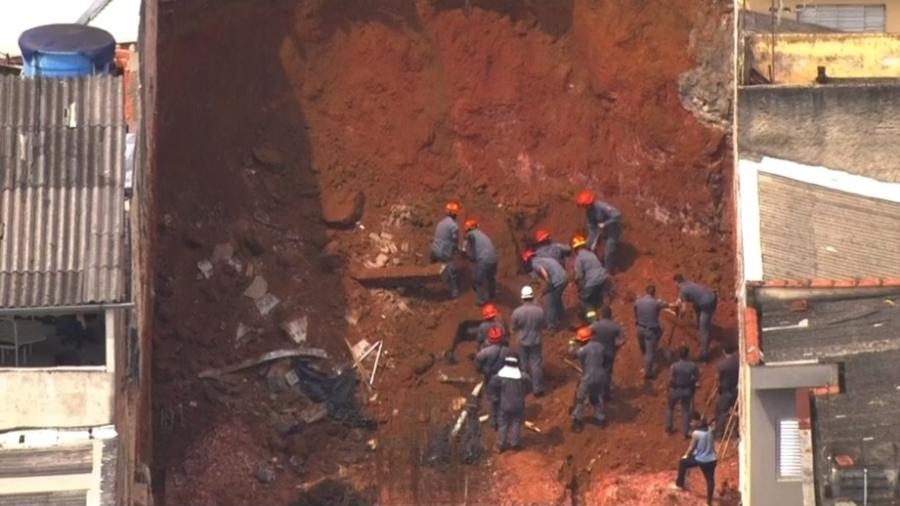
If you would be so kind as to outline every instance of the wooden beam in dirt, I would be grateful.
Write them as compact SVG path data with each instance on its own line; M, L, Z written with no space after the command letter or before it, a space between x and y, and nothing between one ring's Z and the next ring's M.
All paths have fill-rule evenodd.
M351 272L351 277L364 286L381 287L390 287L422 284L441 281L441 275L444 268L443 264L436 263L425 266L401 266L374 268L360 268Z

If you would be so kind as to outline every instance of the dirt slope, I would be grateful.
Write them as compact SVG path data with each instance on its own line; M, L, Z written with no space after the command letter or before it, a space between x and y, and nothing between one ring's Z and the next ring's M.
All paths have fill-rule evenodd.
M670 278L675 270L716 287L720 295L715 339L736 337L729 139L719 129L702 123L681 106L695 91L700 103L728 80L726 58L705 46L724 39L726 8L698 0L439 1L413 0L221 1L185 0L168 4L161 14L158 250L156 256L157 335L154 342L155 486L163 504L291 504L306 484L331 475L388 504L434 504L442 501L529 504L619 504L631 484L671 470L685 442L663 434L664 379L644 386L629 304L648 282L658 283L662 297L675 298ZM459 320L478 316L471 294L446 303L438 287L395 292L365 290L346 276L347 270L384 254L404 265L426 262L432 228L447 197L461 198L467 215L477 216L501 252L501 305L507 315L525 278L517 274L514 240L541 224L563 239L581 227L581 216L570 199L583 186L594 188L624 212L624 271L615 277L619 294L612 309L630 335L617 364L610 427L571 435L566 414L577 376L560 360L568 332L546 337L545 358L551 394L531 403L528 414L545 432L528 434L521 454L490 458L483 466L432 469L419 464L430 433L451 418L450 402L466 390L438 382L438 374L472 375L470 363L437 364L421 375L412 371L426 356L446 349ZM292 391L271 391L262 370L249 370L222 382L197 379L197 372L291 344L277 326L301 314L309 317L309 342L346 361L345 340L384 339L387 355L367 407L381 424L374 433L320 421L299 434L285 434L307 402ZM337 232L321 225L322 201L346 190L363 190L367 200L361 227ZM260 274L280 304L265 318L242 292ZM688 322L675 332L674 343L696 343ZM683 75L707 64L700 83L685 87ZM707 365L698 402L705 401L714 379ZM214 273L206 279L196 264L211 259ZM734 487L736 470L724 464L724 478ZM253 330L236 341L240 323ZM663 492L659 504L675 504Z

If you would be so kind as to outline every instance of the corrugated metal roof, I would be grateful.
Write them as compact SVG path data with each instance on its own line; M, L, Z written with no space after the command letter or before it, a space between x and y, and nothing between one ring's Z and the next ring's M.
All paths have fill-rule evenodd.
M760 236L764 279L798 279L821 278L844 279L865 276L887 277L900 275L900 204L838 191L771 174L759 173Z
M0 241L0 307L39 307L123 301L125 297L124 151L126 130L123 112L123 87L120 79L110 76L58 80L0 77L0 215L3 231Z

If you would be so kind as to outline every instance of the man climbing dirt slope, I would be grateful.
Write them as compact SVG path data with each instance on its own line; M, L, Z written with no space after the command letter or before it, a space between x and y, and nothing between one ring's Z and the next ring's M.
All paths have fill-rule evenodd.
M181 0L161 4L160 36L154 368L154 486L158 504L426 504L703 504L700 485L688 483L689 493L667 490L685 442L664 432L667 377L644 383L631 306L647 284L655 284L665 301L678 298L670 278L677 271L719 293L710 356L716 361L722 341L736 338L730 141L724 130L730 107L730 2L694 0L554 0L274 0L263 2ZM459 322L481 317L470 285L471 265L462 264L460 297L448 301L443 284L399 290L366 289L351 278L351 269L428 265L432 233L448 199L461 200L460 224L474 215L498 252L497 303L504 318L519 304L520 289L527 281L516 260L538 227L569 238L584 221L584 211L571 203L576 189L591 188L622 213L612 311L627 336L618 354L604 429L569 432L569 412L579 374L563 361L579 298L572 285L563 293L566 313L560 332L543 335L544 396L526 401L525 419L542 431L524 431L519 452L486 455L481 464L430 466L424 457L429 440L462 409L456 401L473 387L440 380L475 375L468 357L476 344L461 343L454 366L439 359L453 341ZM316 406L284 380L291 364L276 362L214 379L199 379L197 373L297 344L282 327L302 330L306 346L323 348L337 365L350 362L346 342L384 342L372 389L358 387L364 410L379 423L374 432L314 416ZM717 465L718 496L737 487L734 458ZM668 346L687 344L696 353L696 331L686 315ZM709 398L715 375L712 366L702 365L697 404ZM485 447L494 445L493 431L482 425ZM662 325L667 332L673 321L664 313Z

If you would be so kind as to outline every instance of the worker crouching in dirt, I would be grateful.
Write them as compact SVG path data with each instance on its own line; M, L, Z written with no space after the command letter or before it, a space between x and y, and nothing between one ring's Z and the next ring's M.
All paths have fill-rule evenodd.
M600 310L601 317L592 322L589 327L593 335L592 339L598 342L603 346L605 357L605 362L609 379L605 384L605 388L603 392L603 396L606 401L610 400L611 396L613 372L618 349L624 344L624 340L620 325L612 320L612 314L610 306L605 306Z
M431 249L431 262L443 262L445 267L442 273L442 277L448 288L451 299L459 296L459 284L457 268L455 264L459 246L459 229L456 220L461 208L459 202L451 201L446 204L445 209L447 214L436 226Z
M534 239L535 243L535 256L542 257L551 258L555 260L561 265L565 265L565 258L572 253L572 249L568 246L564 244L552 241L551 232L546 229L538 229L535 233Z
M568 284L568 276L562 265L554 259L545 257L536 257L534 251L529 249L522 253L522 259L526 269L533 277L541 279L546 284L543 292L545 315L548 329L552 331L558 330L565 311L562 298L565 289Z
M661 311L669 307L668 303L656 297L656 286L648 285L645 289L645 294L636 300L634 304L634 313L636 325L636 335L641 353L644 360L644 379L649 380L655 378L654 364L655 354L662 332L659 317Z
M504 366L490 380L487 385L487 394L495 410L493 414L497 430L496 449L500 454L508 448L518 449L520 445L520 439L522 428L524 424L525 399L531 388L529 376L520 370L518 359L514 356L510 356L504 359Z
M543 309L533 302L534 292L531 286L527 285L521 288L520 295L523 303L512 312L511 319L512 330L516 333L519 358L522 369L531 375L533 382L534 393L538 398L544 394L543 380L542 349L542 335L546 327L545 314Z
M588 248L592 251L595 250L601 234L605 237L604 256L603 264L608 271L613 272L615 268L614 262L621 231L620 222L621 214L617 209L605 202L596 199L594 192L587 190L582 190L576 196L576 204L585 209Z
M679 360L671 365L666 416L666 433L674 433L673 424L673 417L675 405L680 404L682 412L682 433L685 438L689 437L689 426L694 396L699 378L699 371L697 365L689 359L689 349L682 345L679 349Z
M487 300L496 299L496 278L498 259L494 245L488 236L480 229L477 221L473 218L468 218L463 225L466 231L465 251L470 261L475 263L472 282L472 287L476 294L476 305L483 305Z
M573 432L581 432L583 428L582 416L585 403L589 401L594 409L594 421L601 426L605 423L604 403L603 394L609 381L609 374L606 362L606 355L603 345L597 341L592 339L593 333L589 327L582 327L577 331L575 339L571 340L569 344L569 355L579 360L581 369L581 377L576 390L574 403L571 412Z
M577 234L572 237L571 242L572 249L576 252L573 271L576 282L579 288L579 299L583 316L590 310L597 309L603 305L605 294L610 291L611 280L607 271L593 252L586 248L586 239L581 234Z
M713 500L715 484L715 470L717 461L714 438L707 423L699 413L693 412L691 418L691 441L687 450L680 460L675 486L681 489L685 488L686 471L693 467L700 467L706 482L707 504L711 505Z

